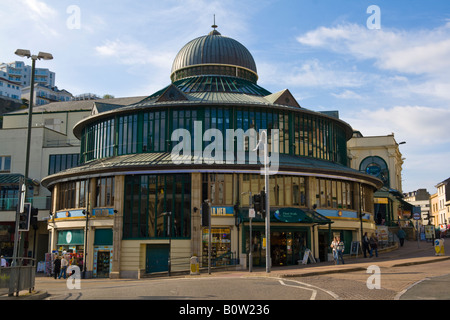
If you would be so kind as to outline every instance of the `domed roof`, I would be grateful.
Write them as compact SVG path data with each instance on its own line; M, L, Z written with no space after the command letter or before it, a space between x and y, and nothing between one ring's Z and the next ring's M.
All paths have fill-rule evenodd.
M256 81L257 77L257 71L255 62L248 49L239 42L231 38L223 36L215 29L207 35L199 37L187 43L178 53L173 63L171 74L172 81L195 75L234 75ZM225 67L230 67L227 72L225 73ZM188 72L180 73L179 70L184 70ZM217 68L210 68L215 65ZM196 67L204 67L202 68L194 68Z

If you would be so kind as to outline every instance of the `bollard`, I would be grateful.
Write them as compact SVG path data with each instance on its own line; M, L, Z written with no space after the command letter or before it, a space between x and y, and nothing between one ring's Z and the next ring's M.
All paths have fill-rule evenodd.
M199 275L199 264L198 257L196 256L192 256L190 259L190 275Z

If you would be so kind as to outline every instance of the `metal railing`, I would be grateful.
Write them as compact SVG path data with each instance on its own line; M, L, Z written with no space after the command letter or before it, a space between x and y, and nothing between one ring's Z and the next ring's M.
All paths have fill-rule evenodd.
M35 286L35 259L31 258L19 257L21 258L17 258L18 262L15 266L4 267L0 267L0 294L4 294L8 293L9 296L13 296L15 292L18 297L21 290L29 290L29 293L31 293ZM5 258L11 260L11 258Z

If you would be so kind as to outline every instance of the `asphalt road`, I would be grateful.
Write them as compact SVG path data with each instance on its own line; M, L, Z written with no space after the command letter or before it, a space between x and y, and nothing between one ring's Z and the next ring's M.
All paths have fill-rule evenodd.
M36 290L47 291L48 295L47 300L173 300L184 301L193 300L202 301L223 300L256 301L295 300L299 301L318 300L379 300L450 299L450 260L443 260L438 262L400 266L379 268L376 274L373 269L364 269L351 272L322 274L314 276L292 277L277 277L275 274L263 277L245 271L235 272L219 272L208 275L134 280L128 279L81 279L78 288L74 288L74 282L69 283L65 280L42 277L36 278ZM375 260L373 266L377 266Z

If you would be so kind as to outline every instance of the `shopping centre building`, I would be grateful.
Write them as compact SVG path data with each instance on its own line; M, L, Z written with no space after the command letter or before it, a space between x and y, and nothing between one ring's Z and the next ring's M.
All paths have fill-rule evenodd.
M353 241L360 241L362 230L369 233L375 231L373 193L382 186L382 181L375 177L350 168L348 164L347 141L352 137L353 129L333 113L315 112L302 107L288 90L272 93L257 84L258 76L255 62L250 52L238 41L221 35L214 26L212 31L187 43L175 58L170 76L171 84L137 103L114 107L102 112L97 110L74 126L74 133L81 141L80 159L81 165L46 177L42 182L52 193L52 214L48 223L51 251L70 252L80 265L85 264L89 276L129 277L134 278L157 272L167 272L169 254L172 271L188 269L191 256L198 256L202 267L207 266L209 228L202 225L202 204L206 199L211 205L212 264L216 266L231 263L247 267L250 248L252 249L253 266L265 266L266 250L270 250L272 267L296 264L302 259L306 249L310 249L314 257L323 261L328 258L330 238L338 233L345 242L347 254ZM270 225L270 243L266 245L264 219L259 215L252 219L252 234L249 227L250 196L265 190L265 176L260 172L265 163L254 149L262 135L260 130L267 130L269 154L273 171L269 177ZM179 137L175 132L188 134Z

